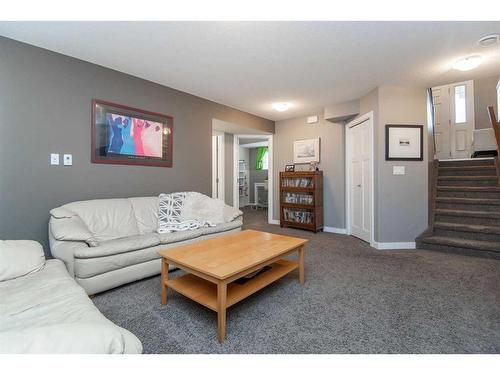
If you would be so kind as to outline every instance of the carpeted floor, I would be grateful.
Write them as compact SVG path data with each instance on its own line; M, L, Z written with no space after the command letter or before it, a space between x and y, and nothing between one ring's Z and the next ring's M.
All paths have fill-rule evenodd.
M325 233L313 233L266 224L267 212L245 210L245 227L311 239L306 248L306 283L302 287L295 272L228 309L226 342L221 346L216 339L216 313L170 290L168 306L161 306L159 276L127 285L95 296L93 302L109 319L131 331L142 341L145 353L500 353L500 261L421 250L382 251L372 249L365 243L352 237Z

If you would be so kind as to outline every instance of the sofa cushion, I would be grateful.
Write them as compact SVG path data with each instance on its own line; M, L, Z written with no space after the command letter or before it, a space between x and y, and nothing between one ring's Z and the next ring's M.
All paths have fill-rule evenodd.
M159 258L158 252L166 246L164 244L146 248L138 250L114 254L107 256L88 258L75 258L75 266L74 264L75 277L82 279L88 278L108 272L124 268L129 266L146 262Z
M100 199L93 200L74 202L67 204L61 207L76 213L83 221L93 236L93 240L100 242L129 236L138 235L139 233L131 203L128 199Z
M241 227L242 225L243 224L241 220L236 220L226 223L220 224L216 226L212 227L208 227L202 228L202 234L205 235L224 232L227 231L235 229Z
M195 229L175 232L165 233L157 233L161 244L166 244L184 241L187 240L199 237L199 236L203 235L203 228L198 228L200 229Z
M154 232L156 232L158 225L158 213L159 201L158 197L137 197L133 198L128 198L133 208L134 214L138 229L140 234L144 234Z
M134 251L158 245L160 244L159 234L153 233L143 235L138 235L116 239L100 242L99 241L98 246L89 248L84 248L76 250L74 254L75 258L90 258L101 257Z
M0 240L0 281L4 281L14 279L40 270L45 265L45 258L42 246L37 241L19 240Z
M0 352L17 353L142 353L142 346L139 340L131 333L117 326L103 316L87 296L82 288L70 277L61 261L52 259L47 261L46 265L39 271L26 276L0 283L1 308L0 321Z
M175 234L187 232L180 232L168 234L168 239L169 243L165 243L152 247L134 251L107 256L91 258L75 258L75 275L77 280L86 279L109 272L140 264L144 264L153 260L161 258L158 253L161 250L172 247L179 246L206 239L222 235L220 232L208 234L201 236L202 229L199 230L189 231L194 237L187 239L183 239L181 242L173 240L181 240ZM161 271L158 263L158 273ZM132 277L131 281L137 279Z

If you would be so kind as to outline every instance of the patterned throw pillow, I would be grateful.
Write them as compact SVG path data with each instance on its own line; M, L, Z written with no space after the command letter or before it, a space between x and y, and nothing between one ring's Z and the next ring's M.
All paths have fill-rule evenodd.
M186 196L186 192L177 192L179 193L164 194L160 194L159 199L158 232L159 233L168 233L176 231L182 231L200 228L201 226L200 222L196 220L191 220L181 221L180 219Z

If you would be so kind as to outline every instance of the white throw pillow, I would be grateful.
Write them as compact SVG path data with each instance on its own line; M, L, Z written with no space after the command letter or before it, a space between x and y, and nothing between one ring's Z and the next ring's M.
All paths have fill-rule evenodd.
M161 234L168 233L176 231L180 231L196 229L202 226L197 220L189 220L181 221L181 215L186 196L186 192L175 193L167 194L163 193L159 195L158 222L158 227L157 232Z
M45 265L45 258L42 246L37 241L21 240L0 240L0 281L5 281L29 274L39 270Z

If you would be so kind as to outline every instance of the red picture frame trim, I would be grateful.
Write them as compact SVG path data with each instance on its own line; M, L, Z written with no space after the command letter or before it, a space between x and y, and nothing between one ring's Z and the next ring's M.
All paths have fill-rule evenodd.
M174 118L171 116L159 113L119 104L108 101L97 99L92 99L92 107L91 114L92 112L91 127L91 163L96 164L105 164L126 165L143 166L166 167L171 168L173 164L173 146L174 124ZM166 118L171 121L171 131L168 146L171 154L168 161L160 162L147 161L139 159L131 159L127 160L121 159L101 159L96 156L96 106L99 104L119 108L124 110L137 112L153 116Z

